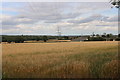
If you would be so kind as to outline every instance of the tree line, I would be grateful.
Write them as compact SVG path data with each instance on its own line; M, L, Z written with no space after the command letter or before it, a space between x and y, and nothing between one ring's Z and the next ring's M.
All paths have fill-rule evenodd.
M52 39L64 40L68 40L70 38L67 36L38 36L24 35L18 35L14 36L16 35L12 36L8 35L3 35L2 38L2 42L6 42L11 43L12 42L19 43L23 43L25 41L34 40L38 41L43 40L41 41L47 42L47 40Z
M41 36L27 35L13 35L15 36L11 35L12 36L8 35L3 35L2 38L2 42L6 42L11 43L12 42L19 43L23 43L25 41L34 40L38 41L43 40L41 41L48 42L46 41L52 39L63 40L70 40L75 39L80 37L82 36ZM85 36L89 39L84 41L104 41L108 40L109 41L113 41L113 39L117 41L120 41L120 33L119 35L107 34L105 33L101 35L97 34L92 34L91 36L89 35ZM84 35L83 37L85 37Z
M120 34L116 35L103 33L102 35L92 33L94 34L90 37L89 35L88 40L89 41L111 41L115 40L116 41L120 41Z

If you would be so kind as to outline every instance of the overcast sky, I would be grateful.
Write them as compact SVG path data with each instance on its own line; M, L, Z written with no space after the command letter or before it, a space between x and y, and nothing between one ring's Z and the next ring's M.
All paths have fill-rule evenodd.
M73 2L75 3L69 2L58 2L60 3L54 2L12 2L4 2L2 5L2 11L0 11L0 15L1 13L2 15L0 18L0 23L2 23L2 34L9 35L7 34L12 35L10 34L19 35L23 34L26 35L57 35L57 27L60 27L60 32L61 30L62 35L81 35L92 34L92 32L96 33L97 34L109 33L116 34L118 33L118 27L117 22L118 12L116 8L111 8L111 7L110 3L106 2L88 2L90 3L82 2Z

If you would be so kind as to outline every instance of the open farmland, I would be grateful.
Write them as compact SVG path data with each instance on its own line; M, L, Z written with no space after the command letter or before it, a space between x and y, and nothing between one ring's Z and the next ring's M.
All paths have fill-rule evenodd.
M118 50L118 42L114 41L110 42L111 41L103 42L71 42L51 43L20 43L6 44L2 44L3 56L3 78L113 78L118 76L118 62L117 60L118 54L117 55Z

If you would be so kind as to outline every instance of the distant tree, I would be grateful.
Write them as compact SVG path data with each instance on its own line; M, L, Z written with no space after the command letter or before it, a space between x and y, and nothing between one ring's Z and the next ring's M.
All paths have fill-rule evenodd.
M24 40L23 36L18 36L14 38L14 42L17 43L23 43L24 41Z
M2 42L7 42L7 40L3 35L2 38Z
M111 38L113 35L113 34L109 34Z
M40 39L40 37L36 37L36 41L39 41Z
M23 43L24 42L24 38L22 34L21 36L9 36L5 38L7 38L7 42L12 42L19 43Z
M68 36L64 36L64 40L68 40L70 38Z
M14 42L14 39L11 37L6 36L5 39L7 40L4 42L12 43L10 42Z
M103 37L107 37L105 35L101 35Z
M115 40L111 38L110 41L111 41Z
M103 33L102 37L106 37L106 33Z
M112 38L112 34L107 34L106 37L110 38L111 36Z
M118 37L120 37L120 34L118 34Z
M96 36L95 35L94 31L92 34L92 37Z
M110 36L111 35L107 34L106 37L109 38Z
M102 34L106 36L106 33L104 33Z
M47 36L43 36L42 40L45 42L47 42L48 39Z
M9 43L13 42L9 39L6 41Z
M91 40L89 35L88 38L89 42Z
M119 41L120 41L120 37L119 37L114 40Z
M95 35L98 37L101 35L97 34Z

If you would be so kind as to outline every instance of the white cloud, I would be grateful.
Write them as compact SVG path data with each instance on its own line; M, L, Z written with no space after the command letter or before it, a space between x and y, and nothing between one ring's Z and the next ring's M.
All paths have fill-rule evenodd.
M116 27L104 27L100 29L103 30L112 30L110 31L114 30L117 31L119 29Z
M18 8L14 7L10 7L5 9L7 11L13 11L18 13L20 14L14 15L9 15L3 14L3 15L0 19L2 23L3 27L3 34L12 34L10 33L17 34L56 34L57 27L59 26L63 32L64 34L75 33L87 33L94 31L98 31L102 32L102 30L104 31L108 30L107 29L111 31L111 32L116 30L117 28L117 16L103 16L105 15L98 12L108 10L110 9L110 5L107 3L24 3L26 4Z

